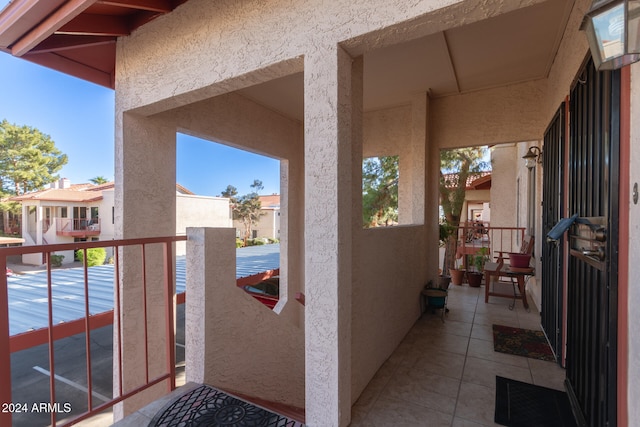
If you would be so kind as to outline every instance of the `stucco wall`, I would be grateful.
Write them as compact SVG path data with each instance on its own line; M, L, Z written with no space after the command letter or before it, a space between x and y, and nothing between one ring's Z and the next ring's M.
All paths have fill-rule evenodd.
M540 139L547 125L542 109L546 87L545 79L530 82L474 92L461 95L432 99L431 119L433 124L431 131L431 138L441 148L454 148L486 145L534 139Z
M410 104L401 106L373 111L365 112L363 116L363 157L401 155L411 138L411 117L412 109Z
M423 255L427 244L423 239L423 226L400 226L362 230L359 234L357 251L355 249L352 309L352 363L354 368L352 372L352 400L355 401L371 378L396 347L419 316L419 292L425 284L425 259ZM438 253L435 249L430 255L437 264Z
M490 194L491 202L491 225L497 227L514 227L522 225L517 216L518 190L520 190L520 198L526 198L526 181L520 177L517 168L512 167L517 163L517 150L515 144L502 144L492 148L491 152L492 174L492 178Z
M236 255L234 230L229 228L188 228L187 271L188 295L186 305L186 373L187 381L211 384L226 390L233 391L271 401L279 402L304 408L304 336L300 328L273 312L235 285L235 271Z

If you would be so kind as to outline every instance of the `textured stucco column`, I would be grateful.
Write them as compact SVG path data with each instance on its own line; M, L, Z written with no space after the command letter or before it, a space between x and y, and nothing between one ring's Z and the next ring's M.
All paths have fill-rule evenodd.
M187 279L189 295L187 299L185 310L185 350L186 382L213 383L216 378L211 378L211 374L214 370L210 364L214 361L214 357L207 357L208 353L225 351L215 345L215 331L219 326L218 317L211 315L214 304L220 300L220 291L223 286L232 287L235 282L236 253L235 244L235 228L193 228L189 227L187 231Z
M122 239L175 235L176 192L175 188L176 142L175 129L166 126L160 121L125 113L119 116L116 121L115 239ZM117 364L118 349L122 347L124 380L123 387L124 393L143 384L145 379L144 334L142 283L143 272L140 246L120 250L120 276L121 312L117 320L122 324L122 341L114 332L114 387L117 391L119 370ZM152 379L166 371L165 348L165 328L156 325L164 325L164 300L163 295L164 273L161 248L157 245L146 249L146 268L149 342L149 378ZM114 416L116 420L166 393L166 384L164 382L114 407Z
M400 224L423 224L425 220L425 195L426 187L425 178L427 133L428 113L428 93L420 93L413 96L411 107L411 139L400 156L399 169L399 195L398 206Z
M343 49L333 46L320 46L314 53L305 57L305 276L306 288L305 326L306 336L305 348L306 360L306 421L311 426L346 426L350 423L351 354L352 208L353 198L351 167L362 167L352 163L352 95L351 91L352 59Z

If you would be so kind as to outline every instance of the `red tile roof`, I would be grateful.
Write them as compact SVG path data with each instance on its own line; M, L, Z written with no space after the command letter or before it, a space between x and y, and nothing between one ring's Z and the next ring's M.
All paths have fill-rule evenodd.
M259 199L261 203L261 207L264 209L265 208L279 208L280 206L280 195L276 194L271 195L259 196Z
M71 185L67 188L63 189L59 188L51 188L32 192L9 198L9 200L19 202L30 200L55 201L64 202L93 202L103 199L102 191L113 189L115 185L114 182L108 182L103 184L97 185L91 183L75 184ZM181 194L195 195L195 194L180 184L176 184L176 191Z

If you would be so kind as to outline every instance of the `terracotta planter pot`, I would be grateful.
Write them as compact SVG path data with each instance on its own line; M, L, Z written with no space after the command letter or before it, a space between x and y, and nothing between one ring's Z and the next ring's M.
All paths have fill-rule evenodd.
M454 269L450 269L451 281L454 285L462 285L464 278L465 270Z
M509 253L510 263L510 267L521 268L528 268L530 265L531 254Z
M470 287L480 287L482 282L483 274L481 273L473 272L469 272L467 275L467 279Z
M438 285L440 289L446 290L448 289L451 282L451 278L450 276L441 275L438 279Z

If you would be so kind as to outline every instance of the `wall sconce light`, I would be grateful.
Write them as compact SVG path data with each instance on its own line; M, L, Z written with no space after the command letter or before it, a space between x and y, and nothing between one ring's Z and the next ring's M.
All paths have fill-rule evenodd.
M586 13L580 29L586 32L595 67L598 71L618 69L640 60L640 0L593 0L590 10Z
M542 164L543 154L542 150L536 146L531 146L533 147L529 147L528 151L523 157L526 167L530 170L537 166L535 164ZM537 155L536 153L537 150Z

